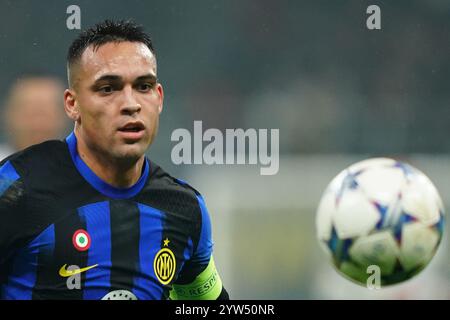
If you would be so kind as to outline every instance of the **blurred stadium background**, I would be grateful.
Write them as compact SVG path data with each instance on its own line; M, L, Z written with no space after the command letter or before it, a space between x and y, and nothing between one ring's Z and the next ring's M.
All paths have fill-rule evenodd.
M450 26L450 4L449 0L357 1L271 1L267 0L163 1L11 1L1 0L0 5L0 98L4 99L10 85L17 76L27 72L46 71L65 79L65 57L68 46L78 31L66 29L66 8L74 3L80 6L83 28L106 18L131 18L140 23L151 33L157 50L159 77L165 88L166 99L157 140L149 152L150 157L174 175L187 180L204 194L212 217L217 266L233 299L366 299L450 299L450 260L448 240L449 224L439 251L427 269L414 279L392 288L374 291L359 287L340 277L326 260L315 239L315 210L322 191L336 174L351 163L373 156L390 156L407 160L427 174L438 187L446 206L450 208ZM169 156L175 143L170 140L171 131L178 128L192 129L194 120L203 120L203 128L233 128L280 129L280 170L276 176L260 176L258 166L174 166ZM366 30L366 7L375 3L381 7L382 31ZM2 130L0 137L6 143L8 133Z

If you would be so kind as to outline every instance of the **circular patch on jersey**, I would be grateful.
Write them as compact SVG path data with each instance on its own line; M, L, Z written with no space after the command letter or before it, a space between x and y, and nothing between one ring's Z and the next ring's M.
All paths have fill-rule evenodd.
M135 294L127 290L116 290L110 292L101 299L102 300L138 300L138 299Z
M90 236L87 231L83 230L84 229L80 229L74 232L72 239L74 247L79 251L85 251L89 249L91 244L91 240Z
M176 262L175 257L172 251L168 248L164 248L159 250L154 259L154 271L156 276L160 282L164 285L168 284L171 281L175 274L176 266Z

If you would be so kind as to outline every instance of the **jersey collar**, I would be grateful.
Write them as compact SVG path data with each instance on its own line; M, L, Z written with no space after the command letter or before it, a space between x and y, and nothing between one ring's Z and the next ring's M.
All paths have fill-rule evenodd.
M141 191L144 186L149 174L149 164L147 158L145 158L143 172L139 180L132 186L128 188L117 188L107 183L97 176L87 165L78 154L77 147L77 139L73 131L69 136L65 139L73 162L78 171L89 184L102 194L114 199L125 199L133 197Z

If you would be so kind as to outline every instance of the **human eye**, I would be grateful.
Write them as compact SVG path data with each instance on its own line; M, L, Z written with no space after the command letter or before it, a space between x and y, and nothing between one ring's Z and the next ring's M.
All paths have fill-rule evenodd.
M109 94L113 92L114 90L113 86L109 85L102 85L104 86L100 86L97 91L103 94Z
M137 85L137 89L141 92L149 92L152 88L153 87L152 84L148 83L141 83Z

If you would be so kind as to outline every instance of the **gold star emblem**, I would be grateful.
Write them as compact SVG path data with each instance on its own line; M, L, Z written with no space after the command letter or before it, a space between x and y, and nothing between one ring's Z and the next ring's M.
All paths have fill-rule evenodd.
M168 246L168 245L170 241L167 237L164 241L164 246Z

